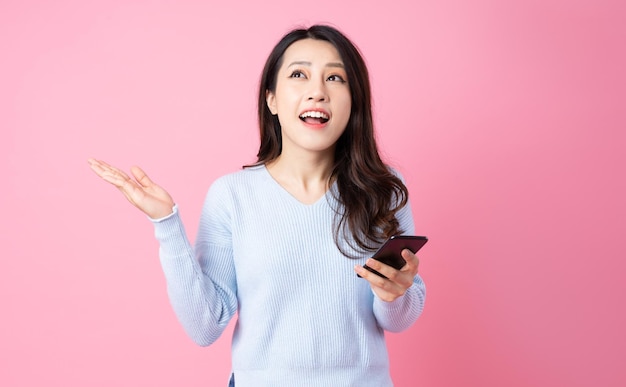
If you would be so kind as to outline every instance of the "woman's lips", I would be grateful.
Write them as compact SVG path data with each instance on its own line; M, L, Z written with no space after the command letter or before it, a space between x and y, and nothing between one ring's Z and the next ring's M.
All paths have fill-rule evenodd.
M309 124L318 125L324 124L329 121L329 114L324 111L320 110L308 110L300 114L299 118L304 122Z

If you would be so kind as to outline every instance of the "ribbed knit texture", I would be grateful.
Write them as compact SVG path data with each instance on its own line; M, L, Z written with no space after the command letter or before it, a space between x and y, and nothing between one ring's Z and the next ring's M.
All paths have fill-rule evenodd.
M232 344L232 364L237 387L349 386L372 387L391 386L387 351L384 339L384 330L397 332L408 328L422 313L426 288L419 275L405 295L390 303L377 299L366 280L357 277L353 269L355 264L362 265L371 254L361 254L361 259L349 259L340 253L333 239L333 220L336 204L330 192L312 205L302 204L276 182L263 165L239 171L216 180L210 188L203 208L195 248L189 243L176 206L173 215L154 221L156 237L160 243L160 256L168 287L168 293L175 313L188 334L198 345L209 345L218 338L233 316L239 313ZM406 206L397 216L406 234L413 234L414 228L410 207Z

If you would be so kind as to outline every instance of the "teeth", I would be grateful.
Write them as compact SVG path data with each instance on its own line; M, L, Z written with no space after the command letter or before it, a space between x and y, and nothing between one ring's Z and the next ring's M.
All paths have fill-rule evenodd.
M316 118L329 119L329 118L325 113L317 111L308 111L299 116L302 118L310 117L312 118Z

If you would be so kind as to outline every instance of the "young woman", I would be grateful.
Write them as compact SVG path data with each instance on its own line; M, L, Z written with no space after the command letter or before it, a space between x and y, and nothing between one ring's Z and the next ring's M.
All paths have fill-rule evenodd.
M409 327L422 313L426 289L418 273L418 258L406 249L402 254L407 263L400 271L367 257L391 235L415 233L407 190L398 174L381 161L374 138L368 72L359 51L345 36L332 27L317 25L285 34L269 56L261 77L258 109L261 141L256 164L215 180L208 192L203 208L195 247L189 243L174 200L139 168L132 168L132 177L102 161L90 160L91 167L101 178L117 187L129 201L153 219L171 304L188 335L201 346L215 342L236 312L238 316L232 342L232 373L230 385L244 386L392 386L383 331L399 332ZM362 268L364 263L388 277L382 278Z

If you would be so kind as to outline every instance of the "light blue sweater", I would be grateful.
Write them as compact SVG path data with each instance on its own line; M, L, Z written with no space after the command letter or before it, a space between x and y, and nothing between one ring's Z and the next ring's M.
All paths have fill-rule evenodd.
M210 188L203 208L195 248L190 245L176 206L172 215L154 221L156 236L160 244L160 255L172 306L179 320L190 337L200 345L210 345L218 338L234 315L239 314L232 341L232 365L237 387L260 386L335 386L383 387L392 385L383 330L397 332L408 328L421 314L425 298L425 286L418 275L405 295L390 303L377 299L366 281L354 274L354 264L362 265L371 254L361 253L360 259L349 259L340 253L333 239L333 219L336 202L330 193L312 205L305 205L294 198L275 181L264 166L245 169L217 179ZM414 226L409 205L397 214L405 234L414 234ZM349 250L346 241L342 241L343 247Z

